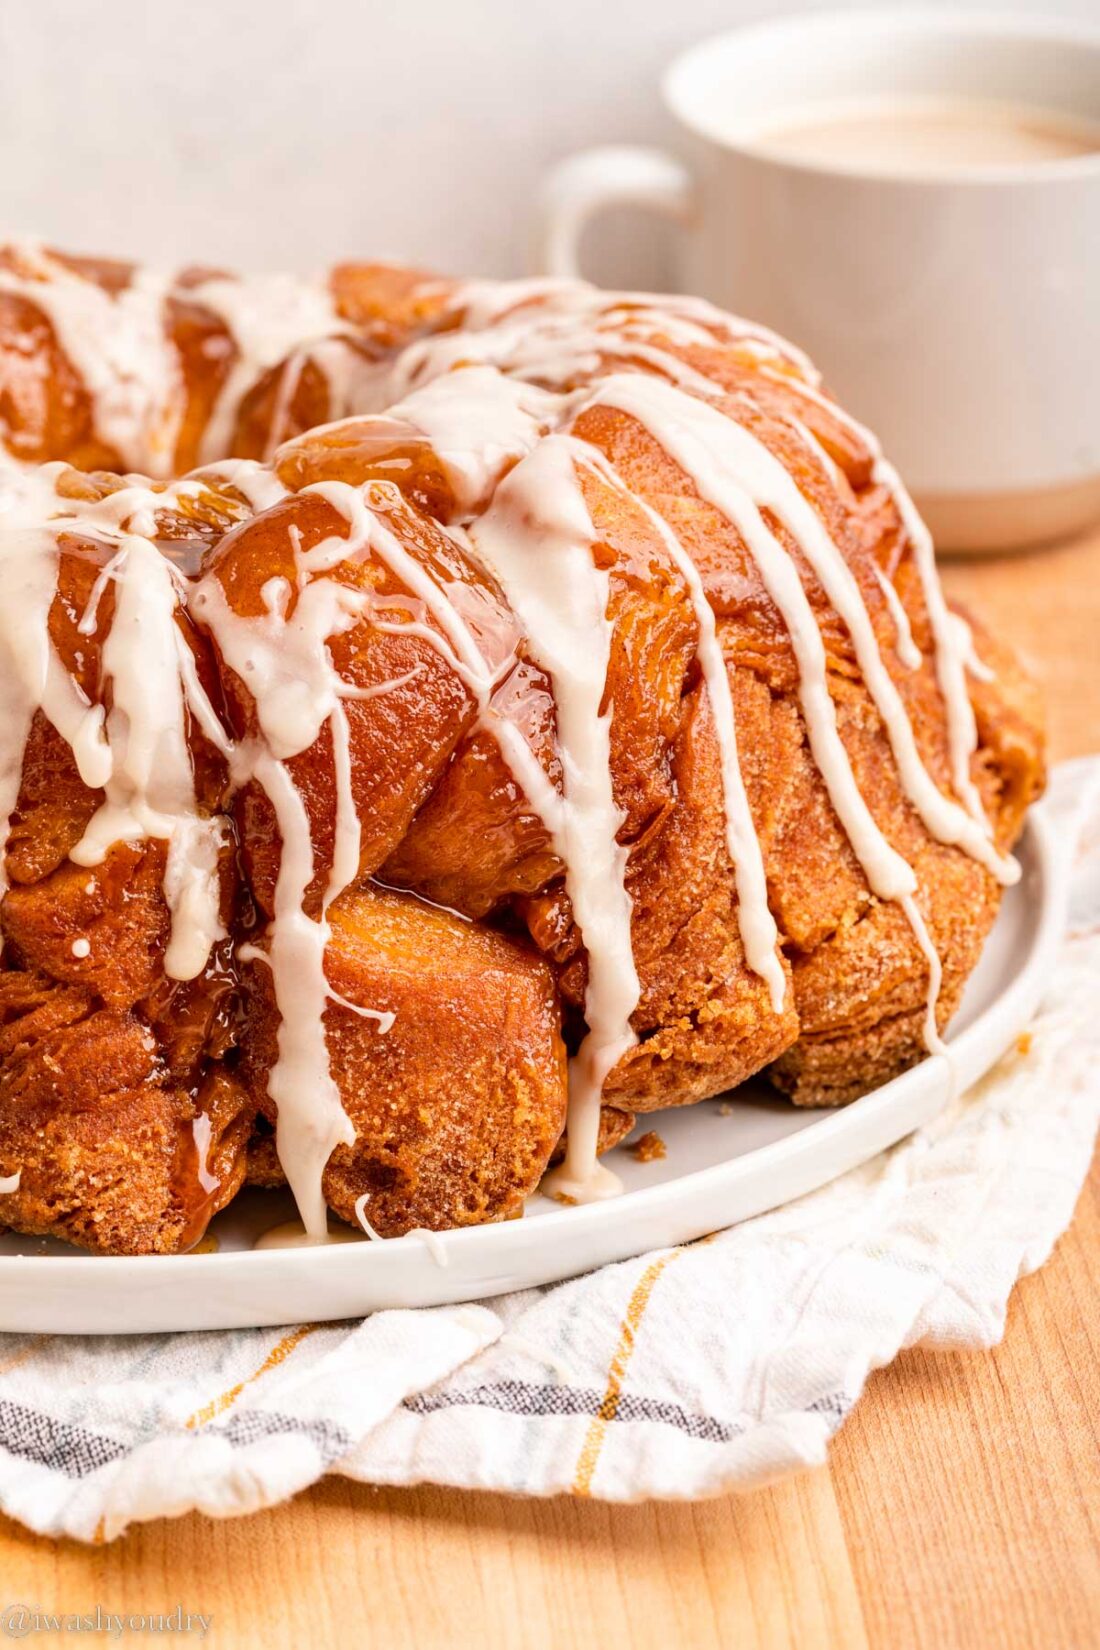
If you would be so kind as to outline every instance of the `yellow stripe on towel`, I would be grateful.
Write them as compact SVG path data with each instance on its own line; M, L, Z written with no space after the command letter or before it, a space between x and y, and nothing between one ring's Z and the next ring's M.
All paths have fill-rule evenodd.
M653 1261L642 1274L631 1296L622 1324L618 1343L611 1362L607 1386L598 1412L590 1424L580 1453L571 1493L581 1498L590 1496L593 1477L609 1423L615 1418L626 1371L633 1352L638 1331L657 1280L667 1265L684 1250L676 1249Z
M48 1343L55 1338L53 1334L43 1333L33 1337L29 1344L5 1361L0 1363L0 1375L5 1375L28 1362Z
M233 1405L246 1386L253 1383L269 1370L283 1363L304 1339L319 1329L321 1324L301 1325L282 1339L270 1352L258 1368L249 1376L232 1387L191 1416L185 1423L187 1428L202 1427Z

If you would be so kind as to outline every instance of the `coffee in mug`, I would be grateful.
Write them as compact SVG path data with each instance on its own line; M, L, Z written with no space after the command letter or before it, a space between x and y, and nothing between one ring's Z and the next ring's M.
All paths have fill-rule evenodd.
M759 126L752 136L763 154L801 164L848 167L889 175L948 175L961 169L1011 167L1100 154L1100 126L1064 117L1054 109L976 98L890 98L856 100L781 114Z
M664 101L677 129L679 155L620 146L573 157L552 173L544 199L541 268L554 275L579 274L578 249L585 222L612 204L642 204L682 222L680 287L773 328L807 351L842 404L874 431L906 480L941 549L985 550L1027 545L1079 530L1100 514L1100 28L1001 15L866 10L789 17L731 32L693 48L673 63L664 80Z

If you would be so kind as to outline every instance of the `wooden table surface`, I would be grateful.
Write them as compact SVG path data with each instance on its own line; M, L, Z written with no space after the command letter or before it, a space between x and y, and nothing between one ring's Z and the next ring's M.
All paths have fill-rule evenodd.
M207 1642L217 1646L401 1646L411 1650L498 1644L504 1650L608 1650L815 1647L955 1650L1085 1650L1100 1643L1100 1174L1095 1167L1072 1226L1046 1267L1015 1291L1003 1344L991 1354L933 1355L914 1350L874 1376L822 1468L749 1495L701 1504L615 1508L563 1499L539 1503L437 1490L377 1491L333 1478L276 1510L222 1525L197 1516L140 1528L107 1549L47 1542L0 1518L0 1605L16 1600L55 1612L191 1609L214 1616ZM1100 530L1082 541L1040 553L947 567L946 584L1015 640L1048 686L1054 756L1100 750Z

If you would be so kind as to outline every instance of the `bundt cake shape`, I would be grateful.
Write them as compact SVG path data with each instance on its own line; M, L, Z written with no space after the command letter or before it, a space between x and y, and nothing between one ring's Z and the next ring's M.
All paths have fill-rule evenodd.
M448 282L379 266L345 266L326 282L243 281L196 271L168 282L129 267L19 247L0 258L0 819L7 820L0 914L0 1221L109 1252L179 1252L244 1182L289 1182L309 1236L324 1236L329 1209L383 1237L512 1217L544 1175L566 1201L613 1194L617 1181L598 1158L642 1113L719 1094L761 1070L798 1103L846 1102L943 1046L941 1037L1016 866L1009 851L1042 780L1041 732L1032 691L1006 650L946 607L926 530L872 437L831 402L808 362L783 341L698 301L547 282Z

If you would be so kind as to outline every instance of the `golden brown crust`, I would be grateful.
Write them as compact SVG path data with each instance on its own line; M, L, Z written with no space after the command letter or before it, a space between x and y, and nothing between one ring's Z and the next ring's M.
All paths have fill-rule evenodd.
M118 454L103 443L94 430L93 405L87 386L60 346L47 313L28 296L18 292L0 291L0 436L15 458L27 464L62 459L84 470L119 469ZM116 275L128 266L109 265L100 260L81 260L87 278L107 287L129 277ZM0 247L0 271L23 278L29 271L16 249Z
M588 963L554 844L487 730L496 715L518 727L555 790L563 786L553 694L500 591L461 539L453 480L425 437L398 419L374 417L308 433L280 450L274 469L291 496L258 517L224 477L164 507L157 533L186 572L211 574L238 616L262 613L270 580L285 579L291 617L302 594L301 556L348 538L348 554L322 572L365 600L362 614L329 643L333 666L346 684L352 797L361 832L358 882L329 909L328 978L337 996L324 1017L333 1070L358 1139L332 1156L323 1188L333 1210L353 1221L357 1197L382 1235L513 1217L561 1141L566 1057L581 1039ZM571 432L609 459L627 491L587 469L578 477L610 588L611 649L605 698L641 995L632 1022L639 1039L605 1083L600 1150L626 1135L637 1114L723 1092L760 1070L799 1104L842 1104L922 1058L928 962L900 908L872 894L809 747L792 642L744 541L654 437L625 412L597 404L578 415ZM247 1172L259 1184L279 1181L266 1089L279 1021L266 968L253 964L242 1004L233 951L254 897L252 935L272 913L283 842L263 787L245 782L234 802L242 865L227 851L222 869L226 939L197 982L165 981L164 844L117 845L92 877L67 859L101 797L83 786L67 747L40 715L32 727L8 849L0 1003L0 1171L24 1174L3 1215L14 1226L117 1252L170 1251L190 1243ZM821 520L855 580L928 773L950 795L949 735L915 551L863 438L828 403L798 395L793 369L716 334L714 345L660 343L737 400L713 399L777 457ZM919 879L918 902L943 966L938 1023L947 1024L999 907L1000 888L975 860L932 839L908 799L848 634L791 536L769 515L768 524L797 567L823 640L839 734L870 814ZM728 670L745 791L761 848L789 991L779 1012L743 955L712 705L698 661L699 628L686 582L642 504L663 515L700 572ZM118 462L94 433L89 400L40 310L0 290L0 423L19 458L65 457L92 470ZM1002 849L1013 843L1043 779L1042 718L1029 682L1001 643L975 627L976 652L996 674L969 678L980 743L971 768ZM350 346L372 361L421 330L456 326L455 288L380 266L342 266L330 283L339 316L363 330ZM347 518L309 486L325 481L370 488L372 512L414 565L452 592L483 650L501 662L486 716L415 589L385 557L352 543ZM236 355L225 325L202 304L202 270L178 282L167 311L187 390L176 463L192 466ZM109 582L89 638L76 629L108 550L72 536L64 540L50 637L87 698L102 697L100 647L114 616ZM260 375L239 403L230 450L263 458L274 434L304 430L328 415L328 386L309 360L284 396L284 362ZM317 918L335 855L338 779L329 726L286 764L308 816L314 871L304 908ZM245 742L258 734L257 704L192 613L179 621L207 691ZM200 806L213 814L230 804L226 764L191 726ZM65 497L106 498L124 484L116 476L70 472L57 481ZM923 658L917 670L905 665L881 575L893 585ZM131 280L127 265L72 264L111 292ZM345 1004L397 1015L386 1034ZM200 1164L195 1120L209 1122L209 1158Z
M793 972L796 1015L757 1064L800 1104L832 1104L855 1098L922 1058L927 962L901 910L874 899L828 800L823 779L808 750L790 641L744 545L728 522L696 495L692 482L634 421L596 409L584 432L606 451L637 494L659 504L703 574L732 671L739 744L757 832L764 851L771 907ZM989 874L959 851L932 841L903 793L881 722L858 671L850 640L806 566L803 576L827 648L839 728L861 792L881 827L916 870L924 914L944 967L938 1022L948 1023L999 905L999 889ZM935 651L910 546L900 561L894 553L899 523L878 494L838 489L789 431L770 424L764 413L737 414L779 456L821 515L857 579L883 654L913 724L922 758L942 789L949 790L946 724L933 664ZM974 695L981 743L973 769L1003 847L1015 840L1026 806L1042 787L1042 742L1037 707L1017 668L1006 655L998 662L1006 684L980 684ZM889 568L925 661L917 672L902 668L895 651L896 631L874 570ZM671 1087L693 1099L718 1090L704 1078L681 1085L678 1072L706 1042L689 1032ZM756 1038L769 1026L768 1006L760 1003L746 1014ZM647 1058L646 1041L609 1079L608 1093L616 1093L626 1065ZM858 481L861 457L838 452ZM708 809L690 808L693 830L700 830ZM744 984L733 993L740 1013L747 1007ZM713 938L699 955L714 958Z
M401 620L409 618L412 593L378 556L353 560L350 555L324 575L368 596L366 616L333 640L329 649L336 671L357 696L346 700L354 800L361 827L360 875L371 875L397 846L477 711L470 690L437 645L411 627L402 632ZM347 539L349 525L325 499L309 494L291 497L227 537L207 564L236 614L263 612L263 589L273 577L296 583L294 553L307 553L323 541ZM493 590L480 581L465 555L430 522L396 506L393 523L413 561L452 582L464 581L470 591L471 623L504 636L514 635L514 622ZM336 781L330 731L326 727L312 746L286 763L308 813L316 859L309 899L318 900L332 865L336 810ZM258 785L245 784L237 802L243 852L252 890L260 906L270 913L282 847L270 802ZM256 731L256 705L247 686L226 666L221 676L236 730L246 738ZM434 629L417 602L412 618Z
M214 1063L234 1041L236 975L231 942L220 942L197 980L172 982L163 973L170 918L163 891L166 845L161 840L114 844L98 866L78 866L69 857L104 796L81 781L68 745L40 712L32 725L5 861L9 887L0 906L4 943L0 988L0 1172L20 1175L18 1190L4 1198L3 1220L20 1231L58 1235L83 1246L111 1253L174 1252L197 1241L213 1213L231 1199L241 1183L254 1103L231 1074ZM58 655L90 700L100 694L101 648L113 620L114 589L104 589L91 628L77 629L110 550L86 539L63 539L49 632ZM200 801L213 812L226 792L227 778L220 758L193 729L193 758ZM237 892L235 857L228 844L221 861L222 913L228 930ZM209 676L213 666L196 631L184 627L200 673ZM201 1116L209 1126L209 1147L201 1166L194 1125Z
M114 260L70 256L54 249L24 248L0 245L0 274L16 278L17 288L0 291L0 442L19 462L37 464L61 459L84 471L125 471L124 456L96 430L94 402L77 364L66 354L50 316L47 289L53 271L67 272L117 300L139 276L138 266ZM177 274L163 294L163 325L182 402L167 467L173 475L185 475L202 461L203 439L219 399L240 359L240 350L224 317L202 295L207 280L232 282L237 278L221 270L195 267ZM440 283L433 289L419 272L384 265L348 263L330 273L331 335L364 363L377 360L439 314L448 288ZM274 445L342 414L327 377L313 359L296 360L294 350L285 358L256 370L238 398L224 457L266 459Z
M108 1007L80 987L59 985L41 974L25 970L0 973L0 1164L19 1175L18 1189L4 1197L4 1223L25 1233L57 1236L104 1253L173 1253L197 1240L214 1212L234 1197L244 1175L246 1146L254 1109L244 1091L223 1072L212 1076L195 1097L166 1079L158 1063L156 1042L139 1012ZM193 1124L200 1113L210 1120L210 1142L202 1166L210 1188L201 1179Z
M551 971L530 948L409 897L367 886L340 899L330 912L333 933L325 961L330 984L343 1001L395 1017L385 1032L336 1001L325 1012L326 1037L344 1108L356 1128L356 1145L336 1148L325 1173L324 1188L329 1207L354 1225L356 1199L368 1195L367 1218L384 1237L419 1227L438 1229L509 1218L535 1188L565 1121L565 1056ZM266 1076L274 1059L278 1020L266 967L253 969L251 1013L245 1042L247 1076L265 1109Z

